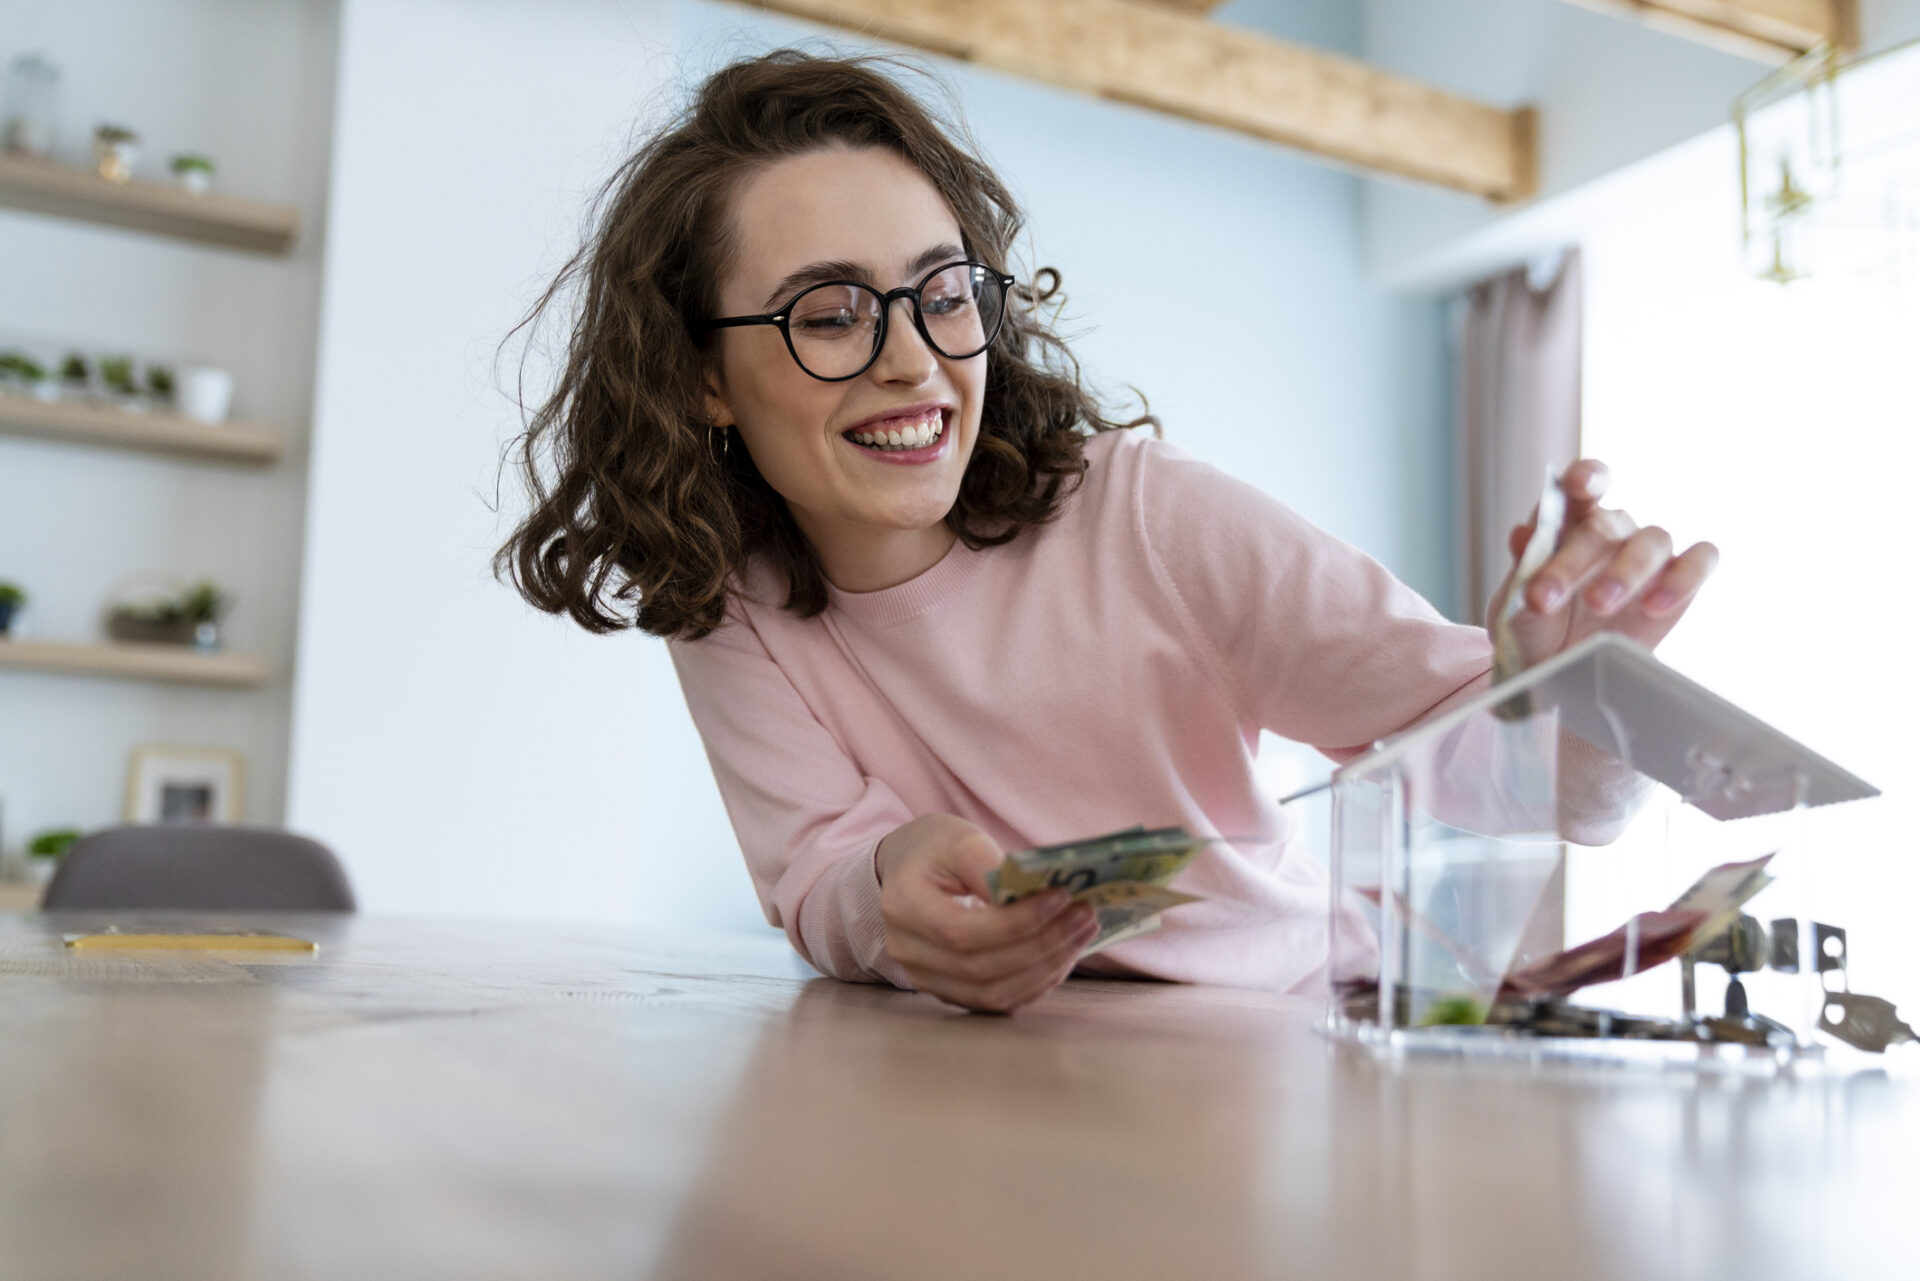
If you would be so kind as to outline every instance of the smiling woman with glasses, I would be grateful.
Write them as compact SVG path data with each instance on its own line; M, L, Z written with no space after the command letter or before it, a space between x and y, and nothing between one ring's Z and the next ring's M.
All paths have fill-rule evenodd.
M528 319L566 315L567 359L517 447L532 509L495 560L530 602L600 633L633 626L666 640L766 916L824 974L920 989L973 1009L1014 1010L1078 971L1286 989L1315 986L1328 963L1326 883L1256 779L1254 748L1267 730L1343 757L1486 688L1491 650L1486 629L1450 624L1373 560L1315 528L1272 497L1162 443L1151 415L1117 422L1083 384L1078 363L1040 313L1060 283L1049 269L1024 282L1008 262L1023 216L1002 181L904 86L910 63L779 51L724 67L615 173L593 233ZM1710 546L1674 556L1665 535L1598 507L1605 472L1584 462L1566 472L1568 535L1534 583L1515 629L1533 663L1606 626L1653 644L1673 625L1713 565ZM1086 955L1098 925L1090 907L1049 894L996 906L987 878L1007 852L1138 824L1251 837L1205 847L1178 887L1205 898L1167 913L1162 928Z

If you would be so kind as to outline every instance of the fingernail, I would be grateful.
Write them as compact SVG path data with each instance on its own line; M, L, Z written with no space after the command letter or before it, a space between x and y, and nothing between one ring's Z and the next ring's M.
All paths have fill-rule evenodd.
M1654 592L1645 598L1643 608L1649 613L1657 614L1667 612L1677 603L1677 595L1669 590L1662 589Z
M1046 917L1051 918L1057 916L1067 908L1072 902L1071 896L1061 891L1049 891L1043 910Z
M1604 612L1612 610L1620 601L1624 594L1624 588L1620 583L1608 581L1598 584L1591 593L1590 600L1595 608Z
M1563 588L1556 582L1549 580L1538 582L1535 590L1539 611L1549 612L1558 606L1563 596Z

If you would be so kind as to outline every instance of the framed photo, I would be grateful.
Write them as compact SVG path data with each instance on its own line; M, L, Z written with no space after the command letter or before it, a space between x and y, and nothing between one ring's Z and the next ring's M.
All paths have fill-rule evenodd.
M135 747L130 758L125 815L128 822L144 823L173 822L239 823L243 814L244 760L240 753L224 749L186 746L146 745Z

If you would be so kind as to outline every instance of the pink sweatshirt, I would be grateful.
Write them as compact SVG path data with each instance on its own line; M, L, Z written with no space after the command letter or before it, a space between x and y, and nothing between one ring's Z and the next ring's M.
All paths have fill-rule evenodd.
M980 825L1008 851L1144 824L1260 839L1206 847L1176 884L1208 900L1169 911L1161 928L1087 960L1083 970L1282 990L1316 981L1328 952L1325 870L1288 844L1289 822L1256 780L1254 761L1261 729L1315 746L1337 761L1485 687L1491 647L1484 629L1451 624L1374 560L1315 527L1267 494L1142 433L1114 430L1087 442L1088 471L1057 521L977 553L960 544L917 579L870 594L831 590L828 609L808 620L780 608L785 586L757 562L730 603L727 624L703 640L671 644L679 677L766 915L817 970L844 979L912 984L886 954L874 855L880 839L915 816L944 811Z

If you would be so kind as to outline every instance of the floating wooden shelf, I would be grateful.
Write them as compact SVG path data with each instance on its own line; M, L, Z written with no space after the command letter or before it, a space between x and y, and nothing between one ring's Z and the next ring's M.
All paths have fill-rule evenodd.
M212 192L196 194L176 185L149 182L113 183L90 171L47 162L0 156L0 205L263 253L284 254L290 250L298 231L298 213L294 209Z
M258 656L219 652L205 653L186 646L162 644L41 642L20 640L0 640L0 667L73 674L250 688L264 684L269 674L266 661Z
M284 446L278 433L259 426L241 423L207 424L165 413L134 413L119 409L64 402L44 402L17 395L0 394L0 432L42 438L183 454L252 463L268 463L277 460Z

